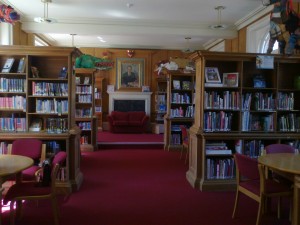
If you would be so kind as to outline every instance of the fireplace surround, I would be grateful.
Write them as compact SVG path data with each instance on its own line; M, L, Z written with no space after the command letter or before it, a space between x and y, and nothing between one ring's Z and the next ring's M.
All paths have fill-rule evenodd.
M124 92L118 91L116 92L107 92L109 95L109 114L111 114L111 112L116 110L115 107L121 107L119 111L123 111L123 109L128 107L128 111L132 110L133 111L138 110L136 111L145 111L146 115L150 116L151 112L151 96L152 92ZM143 109L144 106L144 110Z

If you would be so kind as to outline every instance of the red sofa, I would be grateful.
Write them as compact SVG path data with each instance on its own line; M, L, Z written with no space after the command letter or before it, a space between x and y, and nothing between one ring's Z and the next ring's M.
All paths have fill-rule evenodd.
M147 131L148 122L149 120L149 116L147 116L145 112L141 111L119 112L121 111L112 111L110 115L108 115L109 129L110 132L117 133L143 133Z

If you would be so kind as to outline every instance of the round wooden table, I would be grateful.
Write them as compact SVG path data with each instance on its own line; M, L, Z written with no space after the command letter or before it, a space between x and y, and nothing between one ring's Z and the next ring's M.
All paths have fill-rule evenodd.
M268 154L258 157L258 161L259 163L264 165L273 170L285 173L288 175L292 175L294 178L294 184L293 205L293 212L292 225L300 225L300 205L299 207L300 202L299 197L300 199L300 154L286 153L279 153L277 154Z
M0 155L0 188L1 188L3 183L5 182L6 178L12 175L16 175L16 182L18 182L19 181L21 176L21 172L26 169L33 165L34 161L31 158L23 156L15 155ZM1 202L2 196L0 191L0 225L1 225L1 214L2 206Z

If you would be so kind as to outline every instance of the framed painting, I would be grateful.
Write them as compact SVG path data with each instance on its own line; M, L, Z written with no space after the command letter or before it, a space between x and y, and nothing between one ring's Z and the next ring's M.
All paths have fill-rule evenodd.
M144 59L138 58L117 58L117 69L116 73L117 75L116 84L117 90L134 90L141 89L141 88L144 84Z

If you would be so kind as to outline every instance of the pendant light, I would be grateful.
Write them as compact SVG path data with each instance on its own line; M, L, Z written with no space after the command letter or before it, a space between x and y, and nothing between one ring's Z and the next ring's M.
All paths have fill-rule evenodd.
M226 25L222 24L221 19L221 11L225 9L225 6L216 6L214 9L216 10L218 14L217 23L218 24L212 25L209 27L212 29L226 29L227 27Z

